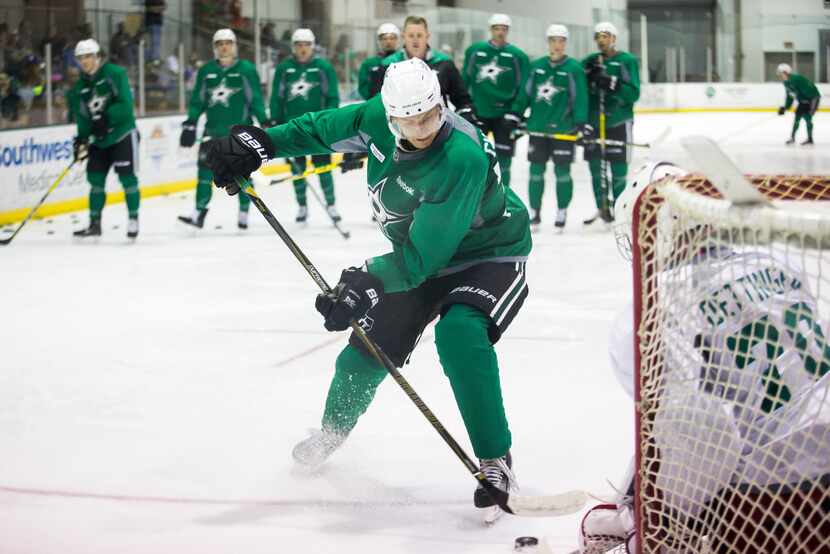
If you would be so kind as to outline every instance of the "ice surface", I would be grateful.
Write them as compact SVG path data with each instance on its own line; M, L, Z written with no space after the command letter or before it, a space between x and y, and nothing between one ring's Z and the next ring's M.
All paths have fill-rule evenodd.
M516 535L547 536L558 553L575 549L579 515L546 519L504 518L491 528L484 528L472 503L473 479L396 385L389 379L349 440L316 475L294 469L289 450L318 422L335 357L347 336L326 333L313 307L315 285L260 216L254 212L248 232L236 231L236 200L216 193L204 230L195 233L174 220L192 210L192 194L147 199L142 203L140 239L132 246L125 240L125 205L105 209L103 238L95 244L74 244L70 231L86 223L86 214L32 221L0 257L0 553L293 552L479 554L510 552ZM583 489L599 495L611 495L606 479L618 481L633 451L633 407L608 368L607 331L613 316L630 298L631 276L609 233L582 229L581 220L594 211L586 164L573 165L576 191L565 234L554 234L553 171L548 167L543 221L527 271L532 295L498 347L506 406L513 434L515 469L524 494ZM650 141L670 125L673 131L651 156L686 163L677 139L699 132L715 138L746 172L829 173L830 161L821 145L822 114L818 115L816 148L785 147L791 117L726 114L638 115L634 129L637 141ZM370 221L362 171L335 176L343 225L353 236L344 242L311 197L309 227L301 230L293 222L295 206L290 185L259 190L261 195L332 284L342 268L387 250L386 241ZM428 329L404 374L453 435L472 453ZM526 198L528 170L523 139L513 166L513 187ZM640 149L632 168L648 153Z

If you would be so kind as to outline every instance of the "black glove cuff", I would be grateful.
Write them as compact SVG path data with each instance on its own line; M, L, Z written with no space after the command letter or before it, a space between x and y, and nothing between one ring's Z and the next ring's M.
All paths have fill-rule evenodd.
M272 141L265 131L255 126L243 125L234 125L231 129L231 135L248 150L259 155L260 159L264 162L274 157L276 152L275 148Z

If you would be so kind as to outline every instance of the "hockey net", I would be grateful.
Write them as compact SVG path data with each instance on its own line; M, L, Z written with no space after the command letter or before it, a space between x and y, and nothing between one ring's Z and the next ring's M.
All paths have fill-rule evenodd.
M635 507L640 552L830 553L830 344L830 220L830 178L809 176L754 176L749 180L773 205L733 208L703 176L668 177L650 186L636 202L632 232L635 292L637 444Z

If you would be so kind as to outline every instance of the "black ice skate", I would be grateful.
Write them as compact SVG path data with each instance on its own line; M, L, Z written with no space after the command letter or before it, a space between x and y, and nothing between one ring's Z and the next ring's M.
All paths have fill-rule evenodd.
M199 228L203 228L207 212L207 208L206 208L196 210L191 216L178 216L178 220L186 224Z
M139 225L137 217L131 217L128 219L127 232L127 236L129 239L133 239L137 238L139 231Z
M795 140L794 137L791 137L791 138L787 140L785 144L789 146L795 144Z
M512 471L512 458L509 451L504 457L493 459L480 459L480 467L489 482L501 490L507 492L518 488L515 477ZM489 524L493 523L503 515L503 511L492 499L487 493L484 488L479 485L474 492L474 505L478 508L486 509L483 513L483 520L485 524Z
M314 429L310 431L310 436L296 445L292 451L292 455L296 462L310 469L316 468L325 462L330 455L345 441L346 435L339 434L331 431Z
M566 224L567 216L567 209L558 209L554 225L559 231L563 230Z
M248 217L249 213L246 211L239 211L238 218L238 228L242 230L248 229Z
M814 145L814 143L812 138L808 138L807 140L801 143L801 146L810 146Z
M100 220L90 220L89 226L87 228L83 229L73 232L73 236L81 238L90 237L101 236L102 234Z
M297 214L295 218L295 222L300 223L306 223L308 216L308 211L307 206L300 206L298 210Z

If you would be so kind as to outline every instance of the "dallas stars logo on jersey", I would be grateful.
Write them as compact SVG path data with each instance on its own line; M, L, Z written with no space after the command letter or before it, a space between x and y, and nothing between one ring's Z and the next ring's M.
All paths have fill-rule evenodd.
M106 105L108 96L95 93L89 101L87 105L89 111L91 115L96 115L99 113L103 112Z
M289 96L288 101L301 96L302 96L304 100L308 100L309 94L313 87L318 86L319 83L315 83L307 80L304 72L300 79L292 83L290 87Z
M218 86L211 90L211 96L208 105L212 107L217 104L221 104L227 108L229 105L230 98L240 90L239 88L227 87L224 77Z
M376 220L382 231L388 238L392 239L387 227L408 219L410 215L397 213L389 209L384 203L382 199L383 191L389 177L385 177L377 183L369 187L369 196L370 206Z
M560 91L553 83L553 79L552 77L537 86L536 95L536 101L539 102L543 101L549 104L552 104L553 97Z
M480 66L476 81L481 82L485 80L489 80L496 84L498 78L502 72L506 71L507 68L498 65L497 58L493 58L489 63Z

